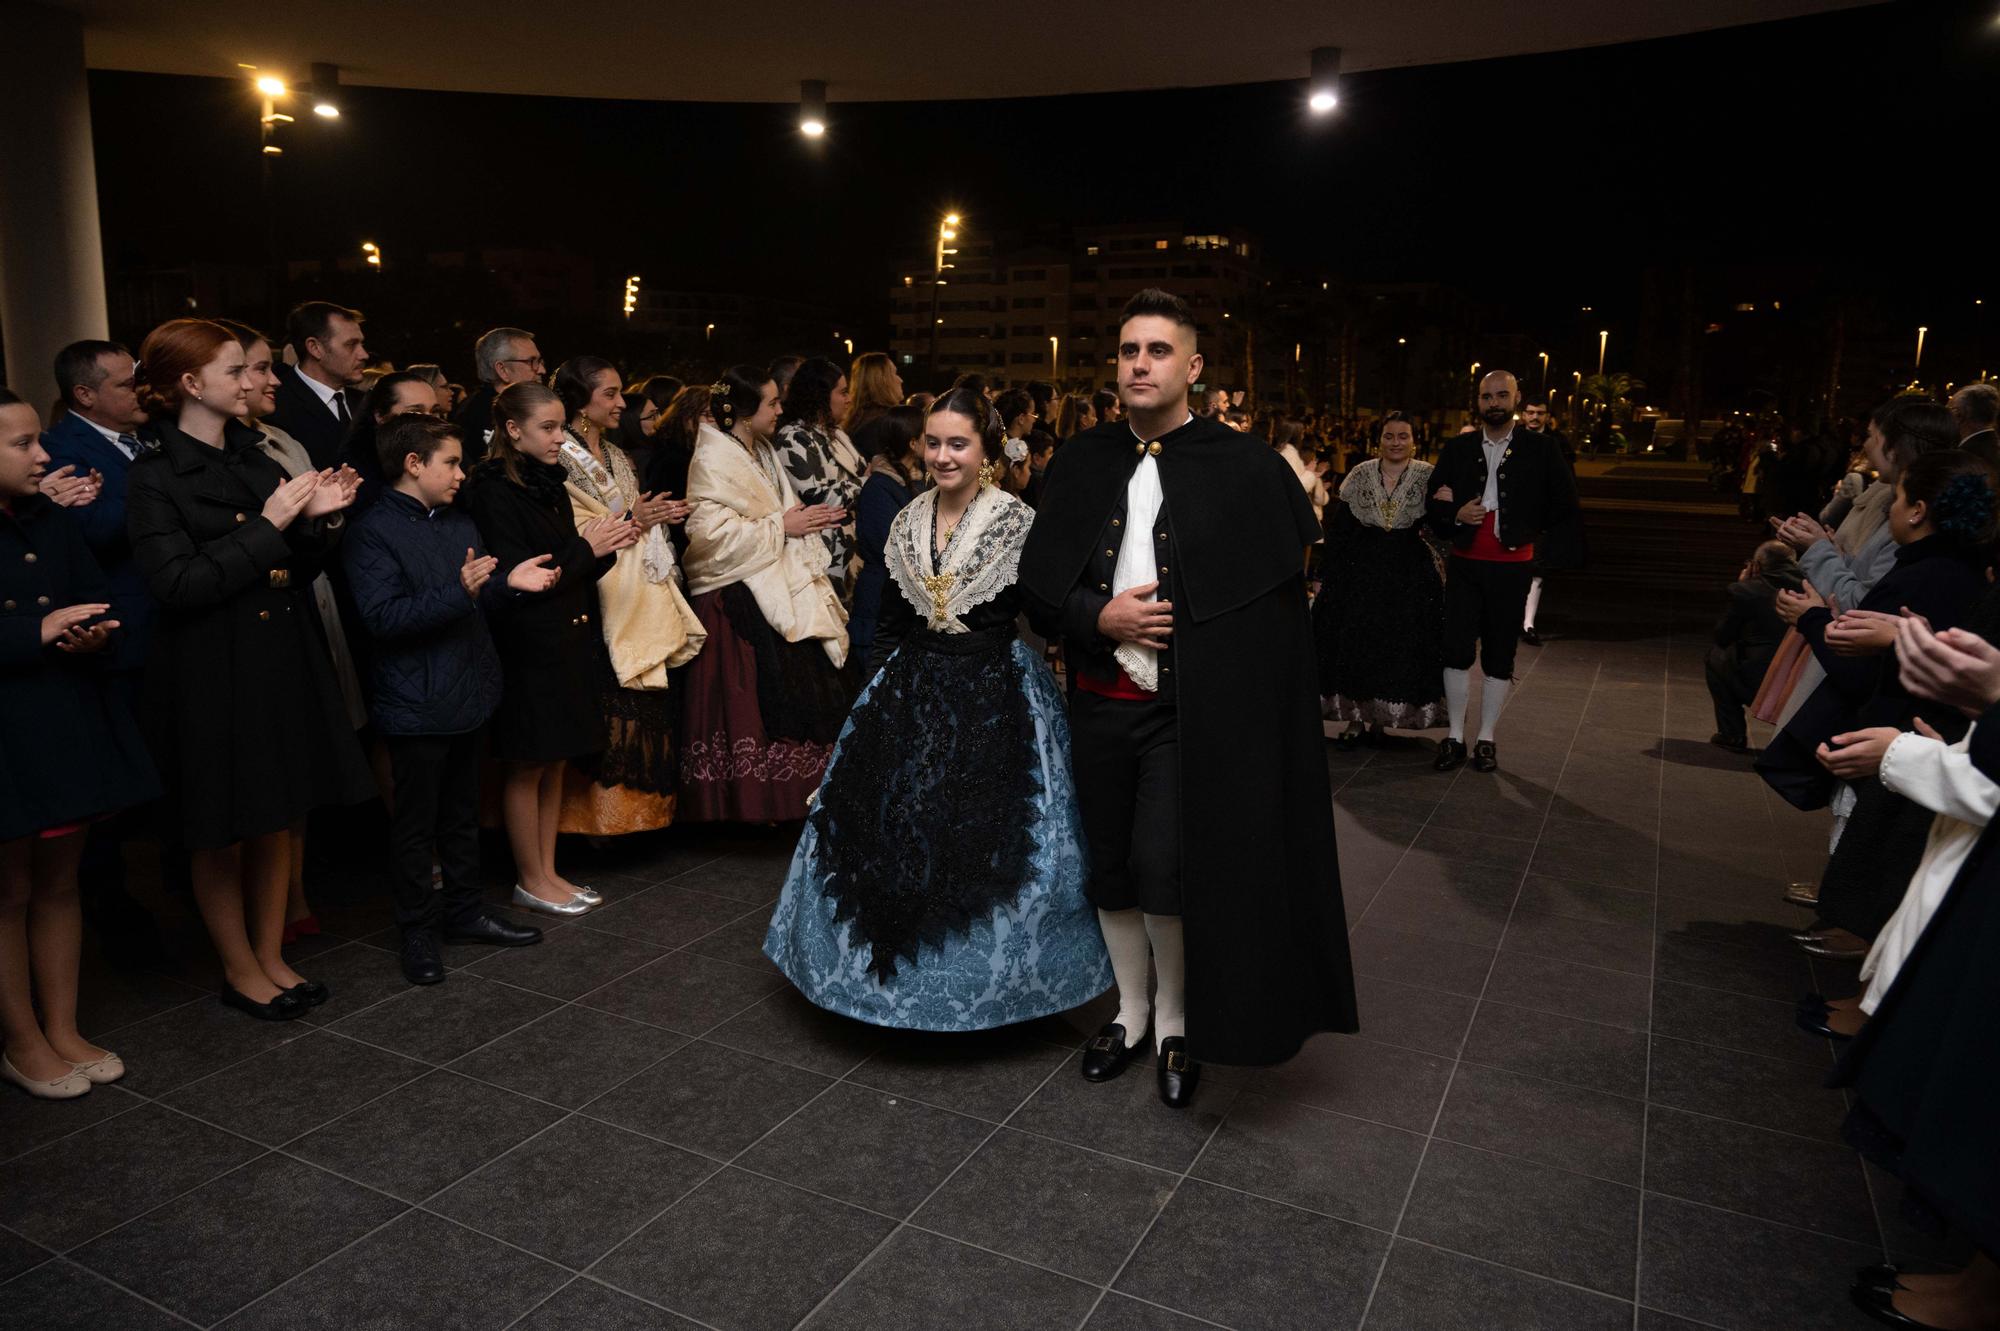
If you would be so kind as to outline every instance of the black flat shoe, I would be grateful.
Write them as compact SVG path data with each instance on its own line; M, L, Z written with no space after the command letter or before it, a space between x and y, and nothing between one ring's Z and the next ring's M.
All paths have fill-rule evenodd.
M1850 1288L1850 1296L1855 1305L1876 1320L1888 1325L1916 1331L1943 1331L1943 1328L1914 1319L1896 1309L1892 1303L1894 1290L1858 1283Z
M1098 1082L1108 1081L1120 1075L1136 1055L1140 1046L1126 1043L1126 1030L1120 1023L1112 1022L1104 1025L1087 1046L1081 1066L1082 1075L1089 1081Z
M524 946L542 942L543 934L538 927L514 925L489 914L482 913L466 924L445 930L444 941L453 944L480 944L498 946Z
M308 1007L316 1007L325 1003L331 996L329 987L323 982L305 980L284 992L298 999Z
M1907 1288L1900 1282L1901 1269L1893 1264L1879 1264L1861 1268L1857 1273L1857 1284L1876 1287L1890 1291Z
M1493 741L1477 741L1473 747L1470 765L1476 771L1483 773L1491 773L1498 769L1496 745Z
M220 990L219 999L224 1006L236 1009L258 1019L273 1022L293 1020L305 1014L308 1009L307 1004L290 991L281 991L270 1003L259 1003L246 997L225 981Z
M1531 646L1540 647L1544 645L1544 640L1534 627L1523 628L1520 637L1520 641Z
M1441 772L1454 771L1466 762L1466 748L1461 740L1447 738L1439 742L1436 758L1433 764L1434 770Z
M443 982L446 976L436 935L426 929L416 929L404 935L400 957L401 968L407 982L413 985L429 985Z
M1157 1065L1157 1080L1159 1096L1163 1104L1174 1109L1185 1109L1192 1100L1200 1075L1200 1065L1189 1059L1185 1051L1185 1037L1165 1037L1161 1042Z
M1823 1014L1830 1011L1831 1004L1825 996L1816 992L1810 992L1800 998L1795 1005L1795 1011L1802 1014L1812 1013Z
M1869 947L1846 948L1819 941L1801 943L1802 949L1811 955L1832 960L1860 960L1868 955Z
M1795 1015L1796 1024L1807 1033L1837 1040L1851 1040L1853 1036L1833 1029L1829 1023L1831 1009L1823 1009L1816 1015L1805 1010L1799 1010Z
M1749 750L1748 740L1729 737L1718 732L1712 735L1708 741L1711 745L1736 754L1747 754Z

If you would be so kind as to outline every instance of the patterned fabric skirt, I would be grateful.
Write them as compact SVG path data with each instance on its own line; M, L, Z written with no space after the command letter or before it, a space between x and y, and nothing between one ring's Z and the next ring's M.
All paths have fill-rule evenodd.
M1113 980L1096 916L1083 894L1088 873L1075 798L1067 717L1058 687L1038 657L1007 630L996 635L918 635L899 650L863 692L841 734L767 932L764 950L810 1002L872 1025L945 1032L989 1029L1068 1010L1105 993Z
M599 705L607 728L604 749L572 760L565 770L559 832L600 836L613 836L666 827L675 820L679 774L676 743L685 671L672 671L668 689L629 689L620 685L601 638L597 648L596 674Z
M747 588L734 584L691 599L691 606L708 636L702 651L686 666L678 816L681 821L778 822L801 820L824 771L853 693L848 672L833 665L818 640L790 644L770 628Z
M1437 564L1417 527L1390 531L1356 525L1345 528L1329 549L1322 590L1313 611L1323 713L1329 718L1404 729L1424 729L1446 724L1442 671L1443 587Z

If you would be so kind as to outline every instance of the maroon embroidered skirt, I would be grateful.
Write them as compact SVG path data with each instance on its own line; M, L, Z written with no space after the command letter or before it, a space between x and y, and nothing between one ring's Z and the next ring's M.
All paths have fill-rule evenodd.
M704 648L686 667L678 817L679 821L780 822L804 819L809 798L817 788L855 692L848 671L834 666L817 640L790 644L770 628L747 588L735 584L692 598L690 604L708 635Z

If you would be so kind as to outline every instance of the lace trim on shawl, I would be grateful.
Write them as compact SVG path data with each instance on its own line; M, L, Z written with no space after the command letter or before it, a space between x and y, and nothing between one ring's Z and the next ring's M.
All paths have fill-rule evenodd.
M1434 469L1429 463L1411 459L1393 490L1385 491L1381 479L1379 459L1369 459L1352 469L1339 489L1339 497L1362 524L1386 530L1395 530L1415 526L1424 516L1423 492Z
M933 565L931 544L938 493L933 489L918 496L894 518L885 546L885 562L900 591L933 632L966 633L963 614L992 600L1016 581L1020 554L1034 518L1034 510L1015 497L990 486L981 489L962 518L960 530L945 553L939 576L951 579L942 596L942 614L928 582Z

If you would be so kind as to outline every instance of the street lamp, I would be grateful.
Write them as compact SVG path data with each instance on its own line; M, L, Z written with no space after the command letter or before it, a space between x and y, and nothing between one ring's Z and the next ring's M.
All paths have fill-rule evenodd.
M313 113L323 119L339 119L341 112L335 96L339 86L339 65L331 63L316 62L311 65L311 84L310 89Z
M1341 47L1319 47L1311 50L1308 107L1315 115L1326 115L1338 106L1338 82L1341 59Z
M1059 336L1050 334L1049 339L1051 347L1051 371L1052 377L1059 385L1061 377L1059 355Z
M639 275L632 275L627 278L624 285L623 312L625 318L629 319L635 312L642 280Z
M816 138L825 134L827 117L826 84L825 80L802 80L799 125L800 132L809 138Z
M715 323L711 322L706 325L705 332L705 338L711 341L716 327Z
M947 212L941 220L938 230L934 258L934 280L932 290L930 368L933 376L937 375L939 354L939 329L943 321L939 314L939 288L946 284L945 271L956 266L947 260L947 255L957 255L958 249L946 243L957 239L961 218L956 212Z
M1928 327L1920 326L1917 331L1916 357L1913 368L1920 368L1925 337Z
M1541 364L1541 394L1545 399L1547 395L1547 377L1549 362L1549 354L1544 351L1538 353Z
M373 241L364 241L361 245L365 263L379 272L382 266L382 251Z
M1598 372L1601 376L1604 372L1606 350L1608 343L1608 330L1600 330L1600 352Z

